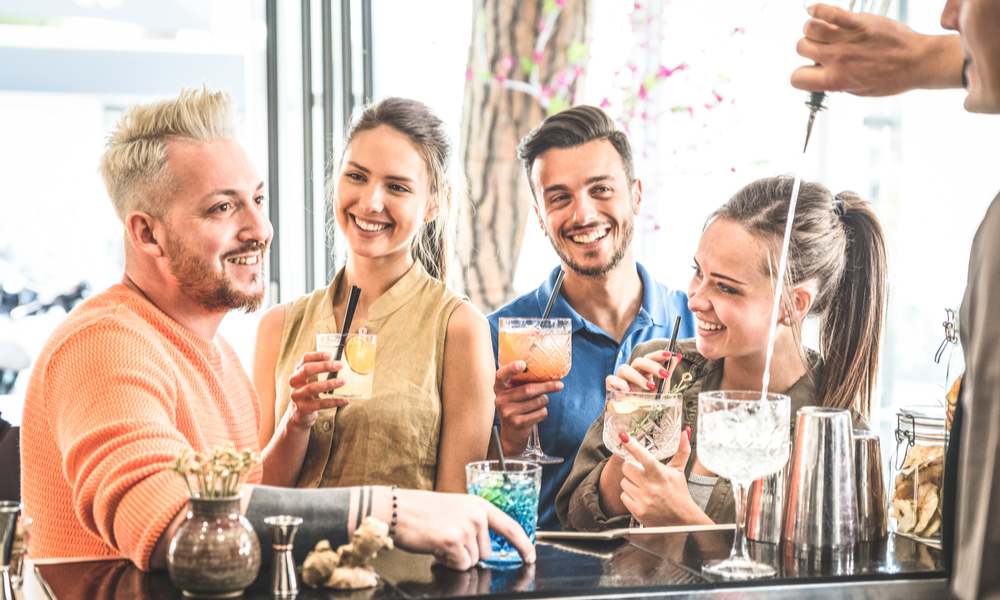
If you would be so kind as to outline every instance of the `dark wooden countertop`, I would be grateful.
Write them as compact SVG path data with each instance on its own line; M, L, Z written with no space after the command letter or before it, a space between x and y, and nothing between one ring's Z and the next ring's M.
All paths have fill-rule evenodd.
M895 535L882 543L859 545L854 552L836 557L825 556L801 557L783 556L779 546L751 543L751 555L779 567L779 578L749 582L724 582L700 573L702 561L729 556L733 531L635 535L612 541L538 543L537 563L503 571L477 567L461 573L433 564L433 558L395 550L381 554L375 566L381 580L377 588L350 592L315 590L300 585L298 599L379 600L474 597L491 596L490 600L545 598L655 598L664 597L731 598L735 591L739 597L773 600L812 598L903 598L911 600L950 598L938 549ZM184 597L165 572L143 573L124 560L37 565L36 569L56 600L84 598L99 600L135 599L170 600ZM266 566L244 597L251 600L270 599L270 571Z

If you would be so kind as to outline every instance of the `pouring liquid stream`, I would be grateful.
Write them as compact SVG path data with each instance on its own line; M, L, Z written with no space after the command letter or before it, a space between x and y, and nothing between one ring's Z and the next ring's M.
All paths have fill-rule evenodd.
M768 343L766 353L766 359L762 385L762 400L766 400L767 396L770 376L770 365L773 353L778 319L785 275L789 247L794 215L801 183L801 175L796 175L790 200L777 274L773 307L770 325ZM797 171L802 172L800 167Z

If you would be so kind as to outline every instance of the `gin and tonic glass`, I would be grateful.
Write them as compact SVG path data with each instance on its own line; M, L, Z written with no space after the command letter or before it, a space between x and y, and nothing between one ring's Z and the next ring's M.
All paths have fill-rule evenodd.
M626 461L637 462L624 447L618 435L624 432L639 443L658 460L662 460L676 453L680 439L682 415L682 405L681 394L661 394L658 399L657 393L613 390L607 390L604 420L603 441L606 447Z
M635 463L637 462L624 446L619 436L623 431L640 444L658 460L662 460L674 454L678 447L681 433L682 411L682 394L659 394L646 392L607 390L604 418L603 441L606 447L624 460ZM630 524L630 528L642 527L633 515Z
M570 319L510 318L501 318L499 322L498 361L501 366L519 360L526 362L525 371L516 375L511 380L522 383L553 381L559 380L567 375L571 368L572 328ZM531 427L527 448L518 458L542 464L555 464L563 462L563 458L547 456L541 448L536 424Z
M698 458L705 467L720 476L731 480L736 502L736 529L734 543L729 559L705 562L702 571L727 579L748 579L775 576L776 570L772 566L754 561L748 556L745 531L745 515L748 486L755 480L776 473L787 463L789 452L790 398L781 394L739 391L718 391L699 393L697 444Z
M345 364L346 368L340 371L336 376L345 380L345 385L329 392L321 393L320 397L329 398L367 399L371 397L376 345L376 335L361 331L357 334L348 334L341 359ZM317 351L325 351L335 356L341 341L342 334L317 334Z

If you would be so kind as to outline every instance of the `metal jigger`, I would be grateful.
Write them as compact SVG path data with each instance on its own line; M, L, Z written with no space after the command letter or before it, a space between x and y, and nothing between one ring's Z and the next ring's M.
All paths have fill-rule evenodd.
M272 564L272 592L275 597L286 598L293 597L298 593L294 559L292 555L293 542L298 526L304 521L298 517L281 515L264 518L264 522L269 526L272 538L272 546L274 553Z
M0 570L2 570L2 589L0 589L0 600L15 600L9 570L9 566L18 519L22 506L19 502L9 501L0 501L0 552L0 561Z

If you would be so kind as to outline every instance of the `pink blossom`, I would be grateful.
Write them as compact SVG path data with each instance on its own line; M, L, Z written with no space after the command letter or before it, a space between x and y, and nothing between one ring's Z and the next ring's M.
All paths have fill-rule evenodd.
M553 94L553 90L550 88L546 86L542 86L541 91L541 96L543 99L547 99L551 98Z
M567 87L567 80L565 71L561 71L552 82L552 87L556 88L560 88Z
M545 51L541 50L539 51L535 51L533 54L532 60L536 63L537 63L541 62L544 58L544 52Z
M735 173L736 171L735 167L731 167L731 172Z
M510 56L503 56L499 62L498 67L500 71L505 72L509 71L513 67L514 63L514 59Z
M599 106L602 108L606 108L610 106L611 104L608 98L604 98L601 102Z
M555 1L557 8L561 9L565 8L566 0L557 0Z
M644 100L647 98L648 94L647 90L646 90L645 86L641 86L639 90L639 97Z
M581 65L576 65L574 68L574 76L578 78L582 76L584 74L585 70L583 66Z
M686 63L682 63L672 69L671 69L661 65L657 73L657 77L664 78L670 77L676 71L684 70L689 67Z
M721 103L723 100L722 96L715 91L713 89L712 93L715 97L717 101Z
M733 32L733 34L744 33L745 33L745 29L742 27L736 27Z
M648 114L646 111L643 111L641 115L641 117L643 120L647 120Z
M640 3L636 2L634 4L634 10L640 10L642 7Z
M690 107L687 107L687 111L692 118L694 117L694 114L693 107L688 106Z
M466 81L469 81L473 79L474 73L472 68L468 66L465 73L465 77Z
M498 84L503 85L505 82L507 78L504 74L500 73L498 73L493 76Z
M653 230L656 231L660 230L661 228L658 223L654 222Z

